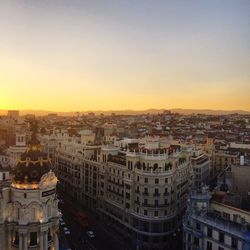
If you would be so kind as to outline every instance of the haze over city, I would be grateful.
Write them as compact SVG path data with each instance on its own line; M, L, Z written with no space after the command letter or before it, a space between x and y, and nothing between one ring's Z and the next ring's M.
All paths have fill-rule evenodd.
M0 250L250 250L250 17L250 0L7 0L0 0Z
M0 30L1 34L0 45L0 109L23 109L63 111L108 110L143 110L152 108L167 109L174 108L230 110L250 110L250 86L249 82L250 50L249 43L250 39L249 24L250 2L246 0L196 1L151 1L147 0L129 1L113 0L105 1L87 1L67 0L44 1L18 0L9 1L3 0L0 4Z

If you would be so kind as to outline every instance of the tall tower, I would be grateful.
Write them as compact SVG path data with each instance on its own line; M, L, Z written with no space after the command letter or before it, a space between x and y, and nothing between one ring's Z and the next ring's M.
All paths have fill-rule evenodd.
M26 152L22 154L20 159L15 166L14 177L9 188L9 192L2 201L4 205L4 210L0 217L2 217L3 227L1 239L3 239L2 249L7 250L13 249L26 250L30 249L49 250L59 250L57 233L59 224L58 221L59 217L58 202L56 195L56 189L57 179L55 175L52 171L51 161L46 154L42 152L41 147L35 136L32 136L32 140L30 143Z

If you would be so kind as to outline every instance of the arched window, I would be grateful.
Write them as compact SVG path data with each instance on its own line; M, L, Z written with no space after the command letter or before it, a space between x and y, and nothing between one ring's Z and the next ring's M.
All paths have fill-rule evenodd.
M153 170L155 171L158 167L158 163L155 163L153 166Z
M30 246L36 246L37 244L37 232L30 232Z
M128 169L130 169L130 161L127 162Z

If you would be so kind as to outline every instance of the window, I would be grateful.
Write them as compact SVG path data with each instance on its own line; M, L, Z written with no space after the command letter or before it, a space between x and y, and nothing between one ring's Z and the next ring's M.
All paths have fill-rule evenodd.
M212 250L212 243L208 241L207 242L207 246L206 250Z
M15 231L15 234L14 245L19 245L19 235L17 231Z
M165 178L165 183L168 183L168 178Z
M223 218L226 220L230 220L230 214L223 212Z
M144 204L147 205L147 199L144 199Z
M220 232L219 235L219 242L224 243L224 233Z
M145 178L144 181L146 183L148 183L148 178Z
M143 235L143 240L144 242L148 242L149 238L148 235Z
M149 232L149 223L144 221L142 225L143 225L143 231L148 232ZM145 209L145 211L146 211L146 210ZM144 212L144 214L145 214L145 213Z
M196 229L199 230L201 229L200 223L196 223Z
M237 242L238 243L236 238L233 238L232 236L231 246L233 249L237 249L237 244L238 246Z
M188 234L188 242L191 242L191 234Z
M147 210L144 210L144 215L146 215L147 217L148 212L147 214Z
M155 184L159 184L159 179L157 177L155 180Z
M155 233L159 233L160 231L160 226L159 228L160 224L156 222L154 223L152 223L151 226L152 231L151 232Z
M160 239L158 236L154 236L153 239L153 243L158 243Z
M17 211L17 218L20 219L20 208L18 208Z
M31 232L30 235L30 246L34 246L37 245L37 232Z
M155 200L155 206L158 206L158 200Z
M155 211L154 214L155 217L158 217L158 211Z
M218 250L224 250L224 248L222 247L218 247Z
M207 231L207 235L208 237L212 238L212 228L208 227Z
M199 246L199 238L195 237L194 238L194 244L195 246Z
M137 176L137 180L139 183L139 176Z
M158 164L156 162L153 166L153 167L155 171L158 167Z

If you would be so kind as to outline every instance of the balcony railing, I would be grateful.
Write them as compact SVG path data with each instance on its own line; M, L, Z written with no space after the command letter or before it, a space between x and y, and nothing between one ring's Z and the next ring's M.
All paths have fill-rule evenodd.
M140 205L140 202L136 200L133 202L138 205Z
M160 195L160 193L154 193L153 196L155 197L159 197Z

